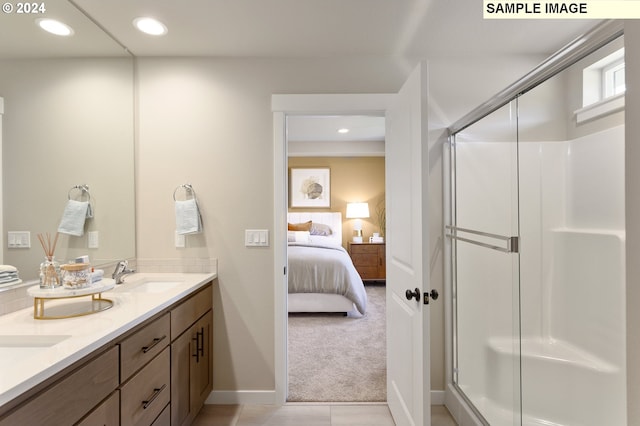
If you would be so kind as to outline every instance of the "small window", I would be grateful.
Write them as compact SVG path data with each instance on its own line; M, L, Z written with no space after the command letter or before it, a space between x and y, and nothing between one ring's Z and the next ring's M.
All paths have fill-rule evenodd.
M625 89L625 80L624 47L618 50L583 69L583 107L602 101L607 98L624 93Z
M617 95L625 92L626 85L625 84L625 64L623 60L619 60L602 68L603 88L603 99Z

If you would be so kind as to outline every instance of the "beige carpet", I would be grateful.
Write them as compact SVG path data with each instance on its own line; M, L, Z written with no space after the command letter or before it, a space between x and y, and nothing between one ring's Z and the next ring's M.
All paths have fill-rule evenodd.
M295 402L375 402L386 401L386 338L385 315L385 286L380 284L366 285L368 300L366 315L352 314L346 317L339 314L290 314L288 322L289 331L288 340L289 390L288 401Z

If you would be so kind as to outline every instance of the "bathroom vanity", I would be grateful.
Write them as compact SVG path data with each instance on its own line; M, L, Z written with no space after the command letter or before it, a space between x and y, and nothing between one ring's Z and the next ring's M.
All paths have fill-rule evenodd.
M213 319L212 311L213 287L217 278L215 274L138 274L127 277L124 284L107 293L115 305L109 310L85 317L56 320L34 320L31 309L27 309L0 317L0 357L7 360L0 365L0 425L34 424L43 425L182 425L191 423L211 391L213 374L212 341Z

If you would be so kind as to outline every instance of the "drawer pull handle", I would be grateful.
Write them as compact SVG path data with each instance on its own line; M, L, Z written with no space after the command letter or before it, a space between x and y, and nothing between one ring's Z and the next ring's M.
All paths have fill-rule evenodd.
M154 388L154 392L148 400L142 402L143 409L147 409L166 387L166 384L164 384L159 388Z
M149 352L151 350L168 336L164 335L160 338L154 338L152 343L150 345L142 347L142 352L145 353Z

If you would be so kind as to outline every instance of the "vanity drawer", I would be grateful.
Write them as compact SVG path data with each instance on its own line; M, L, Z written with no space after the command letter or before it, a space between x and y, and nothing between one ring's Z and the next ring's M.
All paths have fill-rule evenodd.
M150 425L160 414L170 401L170 351L167 346L159 355L121 387L121 425Z
M36 425L41 426L50 425L54 426L66 424L73 424L77 422L118 387L118 351L116 347L112 348L80 367L8 415L0 420L0 425L4 426L27 425Z
M106 400L102 403L80 422L75 426L92 426L96 425L109 426L119 426L120 422L120 404L119 391L116 391Z
M124 340L120 344L121 376L121 381L124 382L134 373L150 361L168 345L170 340L169 336L170 330L170 315L167 313L149 324Z
M201 317L203 315L212 308L212 286L209 285L172 310L171 313L171 340L174 340Z
M154 421L151 426L171 426L171 404L168 404L164 409L160 415Z

